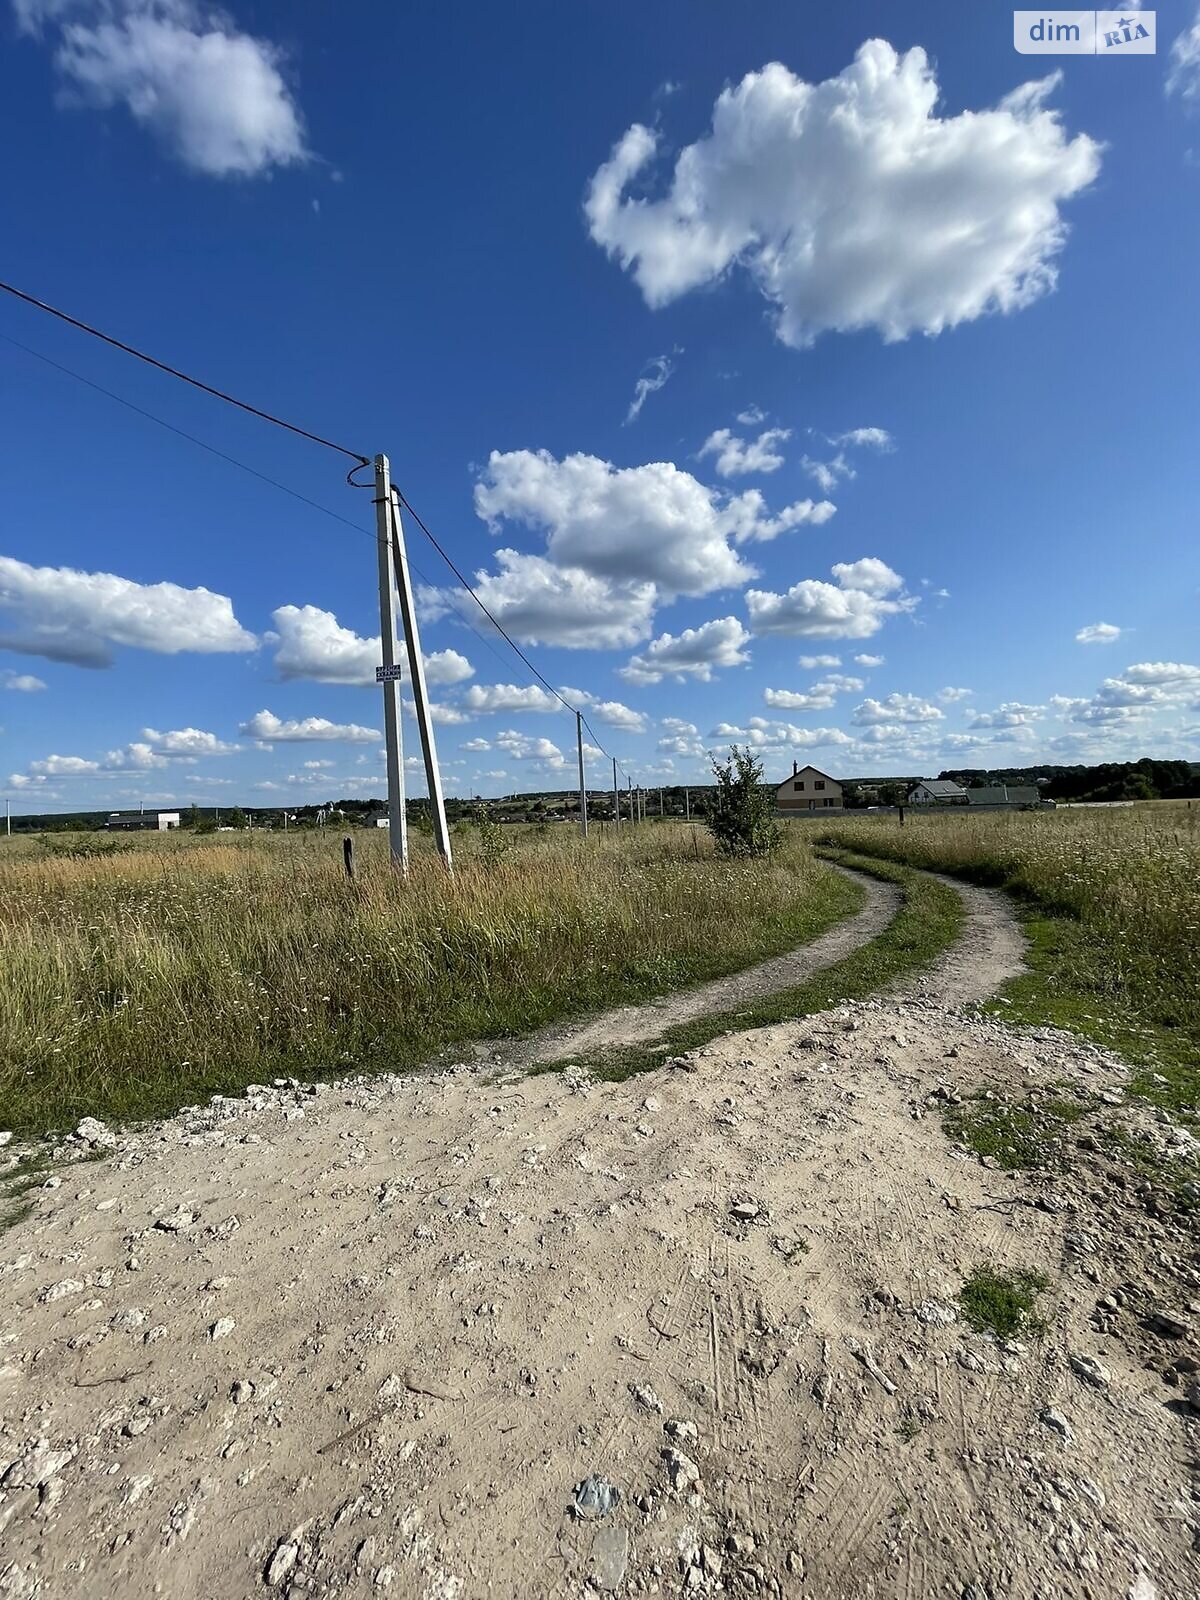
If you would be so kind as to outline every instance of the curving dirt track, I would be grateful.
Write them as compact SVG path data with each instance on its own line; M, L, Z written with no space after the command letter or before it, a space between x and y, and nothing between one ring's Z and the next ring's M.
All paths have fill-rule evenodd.
M738 1036L618 1087L563 1074L487 1082L470 1066L426 1076L256 1091L123 1139L106 1163L67 1169L1 1251L0 1596L237 1600L251 1595L421 1597L733 1594L840 1600L1186 1600L1198 1587L1186 1408L1125 1311L1096 1323L1096 1298L1136 1279L1177 1311L1188 1244L1140 1214L1111 1228L1087 1196L1095 1177L1071 1183L996 1172L953 1148L926 1106L937 1085L1120 1085L1122 1066L1066 1036L1015 1030L959 1010L1009 969L1020 939L1001 900L964 889L972 916L963 948L905 994ZM1046 1272L1046 1336L1005 1347L965 1326L954 1305L965 1274L981 1261ZM575 1487L596 1474L619 1493L598 1517L573 1512Z

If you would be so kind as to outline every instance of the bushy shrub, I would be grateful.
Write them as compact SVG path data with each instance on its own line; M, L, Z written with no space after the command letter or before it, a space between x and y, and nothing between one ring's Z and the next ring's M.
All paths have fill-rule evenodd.
M757 857L769 854L781 843L782 830L774 815L774 795L762 782L762 762L756 759L749 748L743 750L733 744L728 761L711 758L716 787L707 818L707 825L721 854L738 857Z

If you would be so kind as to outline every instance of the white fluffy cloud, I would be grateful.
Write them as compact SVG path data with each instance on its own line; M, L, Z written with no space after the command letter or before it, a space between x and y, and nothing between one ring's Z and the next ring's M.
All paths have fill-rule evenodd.
M859 692L864 688L864 680L852 676L834 675L814 683L807 692L764 688L764 700L767 705L778 710L824 710L833 707L837 694Z
M477 571L473 587L493 615L521 642L584 649L618 649L634 647L649 635L657 599L656 584L642 580L622 580L596 576L578 567L561 566L545 557L502 548L495 553L500 572ZM445 614L450 604L443 591L424 591L423 598L426 613L432 618Z
M64 756L52 754L47 757L30 762L30 773L35 779L91 775L99 771L99 762L76 756Z
M1122 629L1115 625L1104 622L1100 622L1082 627L1075 635L1076 642L1084 644L1108 644L1116 642L1122 634Z
M749 718L745 727L724 723L719 724L711 731L710 738L746 743L764 750L825 745L846 746L854 741L843 731L833 727L805 728L786 722L757 717Z
M364 638L339 624L333 613L311 605L300 607L286 605L273 611L274 634L268 636L276 646L274 662L279 677L284 680L304 680L357 685L375 685L375 669L381 662L381 638ZM450 649L425 655L426 681L433 685L451 685L467 680L475 670L462 654ZM408 676L406 661L402 661L405 680Z
M376 730L353 724L338 724L324 718L310 717L303 719L283 720L268 710L262 710L240 725L238 732L266 744L286 742L333 741L353 743L379 742L380 735Z
M702 459L709 454L715 456L715 469L721 477L773 472L784 464L784 458L777 447L791 437L791 429L773 428L762 431L755 440L748 441L734 434L726 427L711 433L697 454Z
M472 685L463 697L463 705L469 711L474 713L525 712L556 713L564 711L562 701L538 686L519 686L511 684Z
M48 687L43 680L31 674L21 674L7 669L0 673L0 688L10 691L29 693L43 691Z
M535 529L546 537L547 555L560 569L576 569L616 583L652 582L663 597L700 595L743 583L755 575L732 546L766 540L807 523L822 524L835 510L828 503L798 502L771 517L758 490L725 497L667 461L623 469L591 455L577 454L558 460L547 451L493 452L475 491L476 512L495 530L503 518Z
M254 650L258 641L236 621L231 600L204 588L186 589L172 583L142 584L107 573L86 573L67 568L39 567L0 555L0 648L88 667L107 667L113 662L112 644L130 646L163 654L236 652Z
M542 737L532 737L515 730L507 730L496 736L495 746L502 750L513 760L525 762L536 762L551 770L559 769L566 765L566 760L561 750L549 739Z
M629 128L591 180L584 207L592 238L633 275L650 307L660 307L742 265L775 310L778 336L788 345L805 348L823 331L877 328L887 340L940 330L994 311L1011 312L1052 289L1066 230L1058 206L1090 184L1099 170L1100 146L1084 134L1069 140L1046 102L1058 76L1020 86L993 107L939 118L935 72L920 47L899 55L885 40L865 42L851 65L835 77L810 85L776 61L722 91L716 102L710 132L679 153L666 197L652 200L628 193L658 152L659 135L638 123Z
M860 653L853 657L855 664L868 669L877 668L885 664L885 656ZM803 657L800 664L804 664Z
M747 663L750 658L745 648L751 636L736 617L724 617L684 630L678 635L664 633L652 641L641 654L633 656L627 664L618 670L618 675L637 685L654 685L668 677L682 683L689 676L703 682L711 681L715 669L735 667Z
M936 697L942 704L953 704L970 697L974 691L963 687L947 686L938 691Z
M142 730L142 738L154 751L164 756L190 758L231 754L237 747L222 741L213 733L191 727L161 732L151 728Z
M751 589L746 592L746 604L752 628L755 634L779 634L817 638L867 638L878 632L888 617L912 610L917 601L903 593L903 579L878 558L866 558L854 563L838 563L832 570L836 584L810 579L800 581L783 594Z
M932 722L941 720L944 714L937 706L912 694L892 693L882 700L867 698L855 708L851 719L856 725L867 727L873 725L882 726Z
M804 670L817 670L841 667L841 657L836 654L800 655L799 664Z
M55 63L67 87L67 100L106 109L121 105L177 158L192 170L214 177L252 177L308 159L301 115L283 74L283 54L275 44L239 31L224 11L189 0L14 0L19 22L27 32L53 41Z
M801 458L801 465L825 493L831 492L842 478L853 479L858 475L846 453L848 449L865 448L888 453L896 447L889 431L875 425L852 429L835 436L825 436L828 442L839 449L837 455L828 461L817 460L806 454Z

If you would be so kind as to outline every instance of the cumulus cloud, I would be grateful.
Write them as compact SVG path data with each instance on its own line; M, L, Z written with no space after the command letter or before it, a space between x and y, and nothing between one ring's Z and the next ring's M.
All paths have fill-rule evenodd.
M751 636L736 617L724 617L684 630L678 635L664 633L652 641L643 652L632 657L626 665L618 670L618 675L630 682L641 685L656 685L668 677L680 683L691 677L703 682L711 681L714 670L744 665L750 658L745 648Z
M1099 622L1081 628L1075 635L1076 642L1084 644L1108 644L1116 642L1121 636L1123 630L1118 626L1104 622Z
M552 645L578 649L620 649L635 646L649 635L657 600L657 588L651 581L600 577L576 567L560 566L548 558L502 548L495 553L500 572L476 571L474 586L483 602L508 631L523 643ZM445 614L440 605L448 602L445 591L425 591L425 609L430 616Z
M764 702L774 709L807 711L828 709L833 705L837 694L859 692L864 688L864 680L852 676L834 675L814 683L808 691L764 689Z
M800 655L799 664L804 670L817 670L841 667L841 657L834 654L816 654L814 655Z
M302 116L284 76L284 53L269 41L239 31L225 12L187 0L14 0L19 22L26 32L53 42L55 64L66 86L65 101L104 110L121 105L186 167L211 177L255 177L308 160Z
M674 372L674 363L667 355L652 357L636 382L634 397L629 407L625 420L626 426L635 421L641 411L648 396L662 389Z
M659 134L637 123L629 128L591 180L584 205L591 237L634 276L648 304L655 309L742 266L775 310L777 333L784 343L803 349L825 331L876 328L889 341L920 331L933 334L988 313L1019 310L1052 289L1067 230L1058 207L1092 182L1100 167L1100 145L1084 134L1068 140L1057 113L1046 107L1058 75L1020 86L993 107L939 118L937 78L922 48L899 54L884 40L865 42L851 65L835 77L810 85L776 61L722 91L715 104L710 132L678 154L668 193L658 200L629 193L658 152Z
M472 685L463 697L463 706L471 712L490 713L519 711L553 713L560 712L564 709L561 701L545 690L536 686L519 686L511 684Z
M542 737L532 737L515 730L507 730L496 736L496 747L503 750L512 760L537 763L550 770L558 770L567 764L562 751L549 739Z
M262 710L239 726L239 733L265 744L285 742L333 741L353 743L377 742L380 738L378 731L356 724L338 724L321 717L283 720L268 710Z
M970 724L971 729L1013 729L1027 727L1043 713L1045 707L1017 702L1008 702L1001 705L994 711L978 713Z
M375 669L381 662L381 638L364 638L339 624L335 614L309 604L302 607L287 605L273 611L274 633L268 637L276 646L274 664L280 680L304 680L357 685L375 685ZM475 670L462 654L450 649L425 655L426 679L432 685L451 685L467 680ZM407 680L407 662L402 663Z
M867 698L855 708L851 719L856 725L865 727L873 725L884 726L932 722L941 720L944 714L937 706L913 694L892 693L882 700Z
M151 728L142 729L142 738L155 752L164 756L189 758L230 754L238 747L222 741L213 733L191 727L161 732Z
M560 692L571 705L588 712L604 724L625 732L640 733L645 731L647 724L646 715L617 701L601 699L588 691L572 687L563 687Z
M89 775L99 771L99 762L76 756L65 756L52 754L47 757L32 761L29 768L30 775L37 779Z
M834 437L832 441L835 445L859 448L868 448L880 451L892 451L895 447L894 439L888 430L877 426L866 426L852 429Z
M854 662L859 666L870 669L879 667L885 664L885 656L860 653L854 656ZM801 663L804 664L804 658L801 658Z
M815 459L806 454L801 459L801 465L825 493L830 493L841 479L854 479L858 473L846 455L846 449L865 448L888 453L896 448L889 430L873 426L852 429L835 436L824 436L839 451L831 460L823 461Z
M753 589L746 592L746 605L754 634L779 634L818 638L867 638L878 632L889 616L911 611L918 601L903 593L903 580L878 558L865 558L857 562L836 564L832 570L836 584L811 579L801 580L783 594Z
M532 528L545 536L547 557L559 569L578 571L613 584L654 584L657 597L695 596L742 584L756 575L733 546L772 538L806 523L822 524L836 509L828 503L798 502L771 517L759 490L724 496L667 461L623 469L593 456L577 454L558 460L546 450L493 452L475 491L475 511L496 532L502 519Z
M48 687L43 680L31 674L23 674L7 669L0 673L0 685L4 690L27 693L39 692L44 690Z
M248 651L257 647L257 639L236 621L231 600L205 588L187 589L171 583L142 584L108 573L87 573L68 568L40 567L0 555L0 648L86 667L106 667L112 665L114 643L169 655L184 652L214 653Z
M714 455L716 472L722 477L773 472L784 464L784 458L777 446L791 437L791 429L775 428L762 431L755 440L748 441L734 434L727 428L722 428L709 435L697 455L701 459L708 455Z
M721 722L710 733L711 738L749 744L763 750L826 745L848 745L854 742L844 731L833 727L806 728L789 723L755 716L749 719L744 727Z
M947 686L938 691L936 697L942 704L951 704L956 703L971 696L973 691L966 688L951 686Z

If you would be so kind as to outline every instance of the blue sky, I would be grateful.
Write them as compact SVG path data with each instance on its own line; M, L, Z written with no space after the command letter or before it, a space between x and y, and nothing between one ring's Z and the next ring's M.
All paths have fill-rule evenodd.
M644 783L703 779L707 750L750 741L780 777L797 757L840 775L1200 754L1196 423L1200 296L1200 18L1190 4L1158 7L1157 54L1124 60L1017 55L1008 8L971 6L605 4L438 7L208 6L188 0L5 0L0 36L2 277L176 364L365 454L386 450L401 488L550 682L582 701L603 746ZM282 804L383 790L370 496L346 488L339 458L205 398L6 298L0 312L0 780L16 811L164 802ZM411 527L448 791L494 794L571 782L574 732ZM13 345L13 339L351 520L362 535L203 451Z

